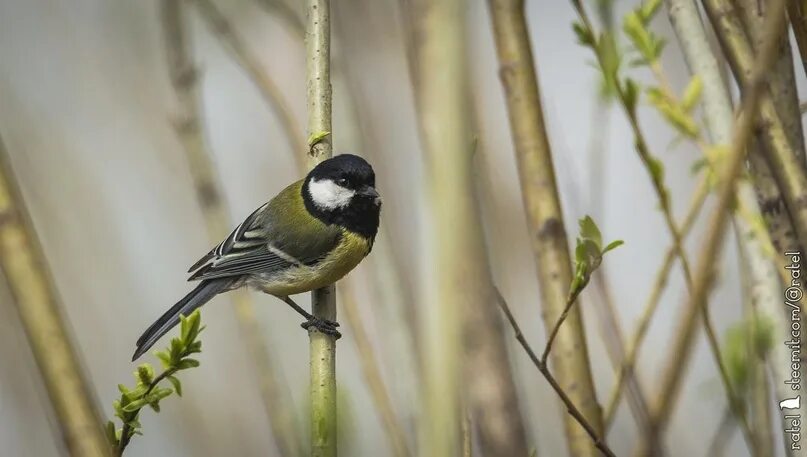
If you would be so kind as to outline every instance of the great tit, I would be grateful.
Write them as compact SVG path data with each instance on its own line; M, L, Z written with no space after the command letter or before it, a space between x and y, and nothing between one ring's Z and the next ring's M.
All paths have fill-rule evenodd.
M200 281L198 286L173 306L151 325L137 341L133 361L143 354L180 321L180 315L187 315L220 293L247 286L280 298L306 318L303 328L314 327L318 330L338 337L337 323L316 318L292 301L289 296L327 286L346 275L371 251L379 223L381 200L376 188L373 168L363 159L354 155L342 154L321 162L303 179L293 183L251 214L226 238L191 267L189 281Z

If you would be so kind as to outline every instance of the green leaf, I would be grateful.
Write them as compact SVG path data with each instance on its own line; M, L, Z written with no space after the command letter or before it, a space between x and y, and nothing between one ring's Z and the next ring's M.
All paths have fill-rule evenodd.
M116 434L116 427L114 422L108 421L105 428L105 434L110 444L114 447L118 446L118 442Z
M187 355L201 352L201 345L202 345L201 341L195 341L190 344L189 344L184 352Z
M168 368L172 365L171 358L171 357L168 351L158 350L160 351L155 351L154 354L161 362L164 368Z
M171 395L174 391L170 388L156 388L149 396L149 402L158 401Z
M187 358L182 360L177 364L177 369L179 370L183 370L185 369L198 367L200 365L199 361L198 361L194 359Z
M648 158L648 167L652 178L655 182L663 185L664 177L664 166L662 162L658 159L652 156Z
M649 0L644 2L639 9L639 13L644 23L646 24L650 22L657 12L662 3L662 0Z
M188 340L188 336L190 329L191 324L188 317L181 313L180 318L180 339L179 337L180 342L185 342Z
M146 400L142 398L134 401L124 406L123 406L122 410L125 412L130 412L128 413L134 412L140 409L146 404Z
M624 240L615 240L608 244L602 251L603 255L608 252L624 244Z
M139 380L142 383L147 385L151 383L154 378L155 373L153 367L147 363L139 365L135 374L135 378Z
M684 91L681 104L683 109L688 112L691 112L698 102L702 91L703 85L701 78L696 74L690 81Z
M619 69L621 65L622 57L616 44L613 34L606 31L600 34L597 44L597 52L600 57L602 74L605 84L611 87L606 87L606 91L614 91L618 77Z
M127 403L138 398L142 397L148 389L148 384L138 383L135 389L131 390L122 396L127 399Z
M170 366L174 365L182 358L182 354L185 348L185 346L182 341L178 338L172 338L171 342L170 355Z
M690 172L694 175L698 173L703 169L709 164L709 161L705 158L702 157L694 161L690 168Z
M575 265L579 265L587 263L586 249L581 239L578 238L576 241L575 254Z
M188 317L188 326L189 326L187 334L183 340L186 345L187 345L193 342L197 336L200 330L201 322L200 313L198 309L191 313Z
M661 56L666 45L666 39L657 36L651 33L651 49L650 54L651 58L650 61L657 61Z
M647 88L648 100L679 133L688 137L693 138L697 137L699 133L699 128L683 104L679 105L673 100L662 90L656 87Z
M587 215L579 220L580 237L585 240L589 240L593 242L596 248L598 255L602 245L602 237L599 229L596 224L590 216Z
M168 380L169 380L178 396L182 397L182 389L180 380L176 377L174 376L168 376Z
M647 22L644 18L644 14L640 8L639 10L634 10L626 14L623 20L623 30L636 50L640 53L647 64L652 63L658 59L665 45L665 41L651 32L647 27Z
M160 411L160 407L158 402L152 402L154 403L149 403L149 405L154 412L159 413Z
M577 37L578 43L582 45L591 47L594 46L594 39L593 35L589 29L585 27L579 22L573 22L572 27L574 32Z
M624 94L624 103L626 107L631 114L635 114L636 106L638 101L639 95L639 89L638 85L635 81L630 78L626 78L624 82L624 86L623 90Z
M331 134L331 132L327 131L321 131L323 132L318 132L311 135L308 140L309 147L312 147L317 144L321 142Z

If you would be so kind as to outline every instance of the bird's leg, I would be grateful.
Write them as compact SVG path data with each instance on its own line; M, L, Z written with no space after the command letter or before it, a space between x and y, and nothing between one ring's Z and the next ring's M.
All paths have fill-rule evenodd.
M337 339L341 337L341 333L335 328L339 326L338 322L328 320L319 318L313 315L295 303L290 297L286 296L287 297L278 297L280 298L297 312L307 319L306 322L302 323L301 327L308 330L312 327L321 332L336 337Z

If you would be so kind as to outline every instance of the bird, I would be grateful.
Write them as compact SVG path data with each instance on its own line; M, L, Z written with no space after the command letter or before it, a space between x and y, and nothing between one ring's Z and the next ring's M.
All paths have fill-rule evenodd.
M137 341L132 361L136 360L152 347L158 340L180 322L180 316L189 314L219 294L246 286L281 299L306 319L301 327L339 337L338 323L316 317L295 303L289 296L325 287L337 281L353 269L371 252L378 229L382 200L375 186L375 173L370 164L361 157L350 154L340 154L319 163L304 178L289 185L268 202L256 209L221 242L189 268L189 281L198 281L198 285L147 328Z

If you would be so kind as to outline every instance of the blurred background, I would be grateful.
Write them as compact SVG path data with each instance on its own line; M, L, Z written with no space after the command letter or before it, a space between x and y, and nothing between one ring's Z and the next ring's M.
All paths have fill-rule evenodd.
M0 130L59 293L74 340L97 397L110 416L118 382L131 382L133 344L141 331L188 290L185 270L211 247L175 124L177 106L168 71L158 1L48 0L1 0L0 5ZM351 274L361 313L397 412L412 434L418 407L412 361L400 363L395 355L411 342L396 329L422 305L422 242L426 220L423 164L406 53L404 18L394 1L334 0L334 151L363 154L374 165L384 202L382 221L391 251L372 254L396 257L406 293L401 309L390 309L367 279L374 263L366 262ZM596 219L606 239L623 239L626 243L603 262L624 330L631 332L670 240L647 177L633 150L633 139L618 106L602 108L591 53L578 45L570 25L576 15L566 2L539 0L526 5L550 138L570 237L575 233L574 221L588 213ZM229 299L220 296L202 310L206 329L200 368L184 374L184 397L165 402L161 414L143 413L144 436L134 439L127 456L279 455L259 395L258 383ZM288 135L251 80L193 8L188 8L195 61L199 68L205 128L232 220L240 220L300 175ZM513 309L530 343L541 348L545 339L536 280L486 2L468 3L472 95L477 109L478 171L487 240L495 281ZM54 457L61 454L47 398L5 284L0 285L0 442L5 456ZM254 0L215 2L282 91L298 124L305 126L305 51L301 38L283 20ZM725 400L714 363L701 336L667 438L674 456L702 455L724 413ZM337 363L343 456L392 455L362 374L351 330L339 341ZM255 294L257 322L303 423L308 383L308 337L297 315L277 299ZM566 455L558 399L505 329L531 444L544 456ZM642 124L656 153L663 159L676 216L682 217L695 183L690 169L698 153L686 143L674 144L675 133L650 108L641 107ZM639 361L638 373L651 393L686 289L676 266ZM720 333L739 320L742 311L735 245L728 242L711 308ZM615 379L602 342L593 288L581 296L593 372L599 398L603 402ZM664 13L652 24L659 35L672 37L662 63L676 88L690 78ZM638 434L624 401L608 439L617 455L629 454ZM749 454L737 433L725 453L739 457ZM800 93L807 89L807 81L799 64L795 69ZM687 242L690 250L698 246L701 223ZM617 17L635 4L617 1ZM307 308L308 294L297 298Z

